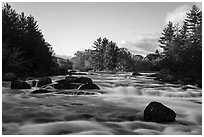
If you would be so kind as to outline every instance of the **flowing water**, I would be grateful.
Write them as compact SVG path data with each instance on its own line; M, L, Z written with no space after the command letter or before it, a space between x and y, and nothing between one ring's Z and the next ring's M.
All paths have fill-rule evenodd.
M2 89L2 134L24 134L31 135L35 134L40 135L59 135L63 134L80 135L120 135L137 134L141 135L174 134L198 134L202 135L202 90L192 86L184 90L181 85L164 83L153 80L153 78L146 77L145 73L141 76L131 77L131 73L122 73L118 74L100 74L88 75L87 77L92 78L93 82L99 86L102 90L93 90L89 91L77 90L60 90L52 93L40 94L32 94L33 89L16 90L10 89L10 82L3 82ZM177 114L175 122L169 123L164 123L146 122L143 118L143 112L145 108L151 101L156 101L160 102L174 110ZM53 81L64 78L66 76L54 76L56 77L51 77ZM91 92L92 94L87 94Z

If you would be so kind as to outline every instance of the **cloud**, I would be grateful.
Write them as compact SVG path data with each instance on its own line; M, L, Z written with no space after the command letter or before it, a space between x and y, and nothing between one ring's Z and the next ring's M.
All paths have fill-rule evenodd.
M135 40L129 41L122 40L119 45L119 47L124 47L128 49L131 53L146 56L147 54L155 52L156 48L157 49L161 51L160 46L159 48L159 44L158 42L160 34L156 33L155 34L151 33L145 33L147 34L140 35L135 38Z
M185 5L178 7L172 11L167 13L165 20L165 24L166 24L170 21L174 23L172 24L178 24L176 23L182 24L184 20L186 17L186 12L188 12L191 8L192 7L188 5Z

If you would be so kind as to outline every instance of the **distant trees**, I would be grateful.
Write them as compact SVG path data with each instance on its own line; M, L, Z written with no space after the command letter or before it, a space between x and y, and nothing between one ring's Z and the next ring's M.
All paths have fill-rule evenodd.
M199 8L194 5L191 10L187 13L187 17L184 21L184 22L183 26L178 26L177 24L175 27L171 21L163 31L162 36L159 41L162 45L161 46L164 50L163 54L162 67L168 69L174 74L178 77L183 78L188 78L192 80L192 81L201 80L202 78L202 12Z
M53 61L53 52L50 44L46 42L41 31L38 26L37 22L34 18L33 16L25 16L23 12L19 14L13 9L11 7L7 2L3 7L2 10L2 53L3 51L2 57L2 61L3 73L11 72L15 73L19 75L28 75L26 74L32 75L45 74L49 73L52 67L56 65Z
M154 70L156 65L155 61L157 61L159 57L160 59L160 54L157 50L156 53L151 53L144 58L143 56L139 55L134 55L129 52L126 48L120 48L113 42L106 38L103 38L99 37L94 43L93 49L88 49L84 51L76 51L78 52L74 54L76 55L70 60L73 62L73 68L78 70L85 71L93 69L93 70L102 71L149 71Z

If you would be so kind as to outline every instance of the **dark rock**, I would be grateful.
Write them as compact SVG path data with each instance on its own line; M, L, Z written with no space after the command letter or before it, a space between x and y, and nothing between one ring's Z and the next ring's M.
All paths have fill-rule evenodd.
M181 86L181 89L185 90L190 89L197 89L197 87L192 85L185 85Z
M84 90L95 89L100 90L100 88L95 84L90 83L88 84L84 84L79 87L79 90Z
M60 83L54 85L54 88L59 89L78 89L78 87L82 84L80 83L71 83L67 82L64 80L65 81L61 81Z
M52 90L44 89L40 89L33 91L32 94L38 94L47 93L54 92Z
M17 75L13 73L7 73L3 76L2 80L5 81L12 81L17 80Z
M31 86L27 83L24 81L16 80L12 82L11 85L11 89L31 89Z
M137 72L133 72L132 75L133 76L140 76L143 75Z
M84 84L89 83L93 83L92 80L92 79L85 77L77 77L71 76L67 76L65 79L66 82L69 83L80 83Z
M202 80L197 80L195 83L197 87L202 88Z
M166 69L163 69L157 73L157 77L153 80L158 80L164 82L175 82L176 80L174 76L172 75L171 74L170 70Z
M73 73L71 74L73 75L89 75L87 73L77 72Z
M153 74L147 75L147 77L157 77L157 74L155 73Z
M171 109L158 102L152 102L145 108L144 113L144 120L154 122L162 123L167 122L171 122L175 121L176 113Z
M33 80L31 84L33 86L31 87L36 87L38 82L37 80Z
M39 87L52 83L52 82L51 78L47 77L45 77L40 79L39 79L37 87L38 86Z

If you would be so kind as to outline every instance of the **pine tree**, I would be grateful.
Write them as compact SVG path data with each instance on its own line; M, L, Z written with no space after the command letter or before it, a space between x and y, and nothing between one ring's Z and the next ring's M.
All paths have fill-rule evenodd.
M115 43L111 41L112 42L110 42L106 45L106 49L104 55L104 65L107 70L113 70L115 69L117 65L117 61L118 47L116 45L116 43Z
M162 33L163 36L160 37L159 42L161 43L160 47L164 49L164 52L168 52L169 46L171 46L172 43L174 39L175 35L174 34L174 30L173 23L169 21L169 22L166 28L165 27Z

